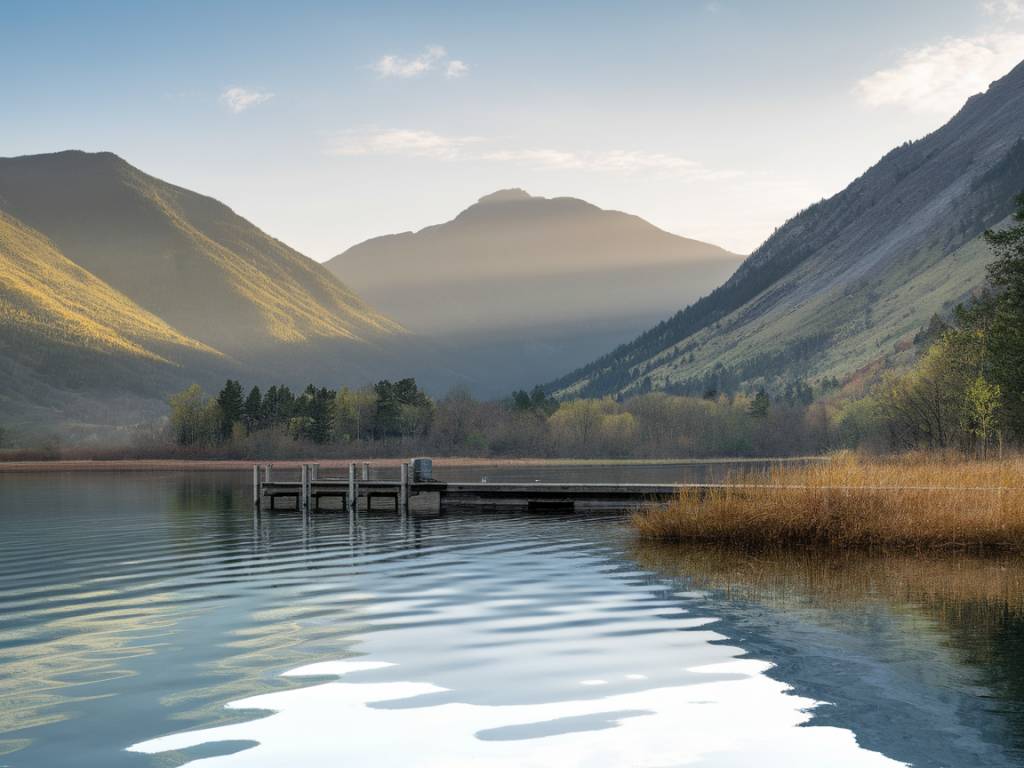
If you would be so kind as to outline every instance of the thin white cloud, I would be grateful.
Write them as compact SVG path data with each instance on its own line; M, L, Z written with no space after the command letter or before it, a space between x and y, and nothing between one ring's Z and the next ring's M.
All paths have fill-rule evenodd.
M732 178L742 175L739 171L713 171L704 167L699 163L684 157L663 153L634 150L573 151L543 149L508 149L485 152L479 156L483 160L514 163L560 170L578 170L624 174L653 173L705 180Z
M422 53L412 58L407 58L391 54L383 56L370 67L381 78L393 78L408 79L417 78L436 69L442 70L447 78L451 79L461 77L468 73L468 66L461 60L449 58L446 49L441 46L430 46Z
M450 79L459 78L465 76L468 72L468 67L462 60L453 59L448 62L446 69L446 77Z
M898 105L916 112L952 114L973 94L986 90L990 83L1004 75L1024 58L1024 33L1002 32L967 38L950 38L939 43L905 53L897 66L878 71L859 81L854 90L864 104L871 107ZM1001 5L1018 5L1005 2Z
M996 17L1004 21L1012 21L1024 19L1024 0L987 0L982 4L986 13Z
M327 153L331 155L352 157L378 155L420 157L431 157L443 159L455 159L467 145L480 141L477 137L466 136L462 137L443 136L433 132L424 130L396 129L384 129L358 132L347 132L334 137L328 145Z
M654 173L690 179L713 180L732 178L742 175L739 171L713 171L692 160L672 154L634 150L573 151L550 148L487 148L488 141L479 136L446 136L427 130L401 129L370 129L362 131L349 131L333 136L326 147L326 154L343 157L388 156L415 157L515 164L545 169L617 173L625 175L640 173Z
M266 102L273 98L273 93L252 90L237 86L225 89L220 96L220 100L231 112L238 114L252 107Z
M481 155L481 159L491 161L517 163L556 169L578 169L583 167L583 163L576 153L551 149L505 149L486 152Z

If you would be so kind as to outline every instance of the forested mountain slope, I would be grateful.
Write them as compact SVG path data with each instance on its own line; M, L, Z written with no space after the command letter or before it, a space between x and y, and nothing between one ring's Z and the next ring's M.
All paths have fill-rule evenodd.
M881 357L896 355L933 314L946 309L982 284L989 255L978 237L986 227L996 226L1012 212L1014 196L1024 189L1024 63L982 93L971 98L954 118L934 133L893 150L840 193L803 211L776 231L725 284L626 345L548 385L562 396L620 394L658 389L696 393L706 388L776 386L798 378L842 377Z

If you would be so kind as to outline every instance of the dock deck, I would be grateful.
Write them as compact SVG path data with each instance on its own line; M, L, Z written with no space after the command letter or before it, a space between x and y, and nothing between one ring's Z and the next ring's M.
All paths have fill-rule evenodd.
M270 468L253 467L253 500L256 510L262 509L267 501L270 510L288 509L306 512L327 511L321 500L337 499L345 510L356 511L362 502L363 509L375 509L374 500L386 499L388 508L407 513L412 498L431 496L439 509L463 507L486 508L520 508L532 511L574 511L578 509L612 509L625 508L648 501L667 501L686 489L704 487L691 484L505 482L449 482L433 479L417 479L410 465L402 464L399 479L370 479L369 465L363 465L361 476L356 478L356 465L351 464L348 477L321 477L317 465L303 465L299 479L275 479ZM277 502L282 499L292 500L284 509Z

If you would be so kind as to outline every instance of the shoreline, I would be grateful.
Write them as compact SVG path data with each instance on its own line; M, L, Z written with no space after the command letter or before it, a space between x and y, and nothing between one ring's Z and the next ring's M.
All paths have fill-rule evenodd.
M304 463L319 463L323 468L346 467L351 463L361 464L367 462L376 467L398 467L406 458L385 458L325 459L142 459L68 459L13 461L0 461L0 473L89 472L202 471L250 471L254 464L270 464L279 469L297 469ZM723 457L703 459L583 459L453 457L433 458L434 467L598 466L655 466L660 465L683 466L692 465L806 462L825 459L821 456L736 458Z

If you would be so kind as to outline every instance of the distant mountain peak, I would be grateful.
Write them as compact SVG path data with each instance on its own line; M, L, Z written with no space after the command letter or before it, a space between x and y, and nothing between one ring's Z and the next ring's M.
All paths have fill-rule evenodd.
M497 191L479 198L478 204L500 203L527 200L535 198L521 188L509 188Z

